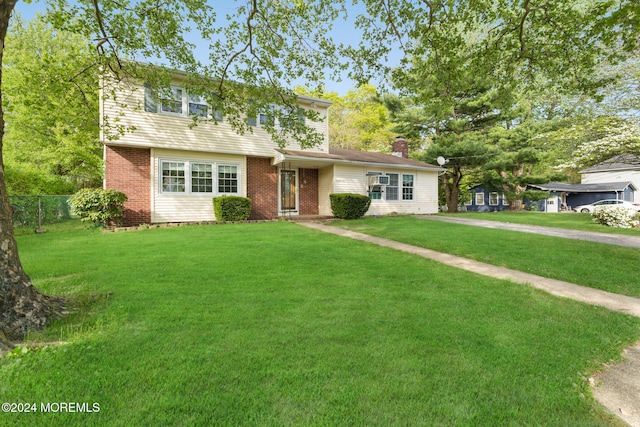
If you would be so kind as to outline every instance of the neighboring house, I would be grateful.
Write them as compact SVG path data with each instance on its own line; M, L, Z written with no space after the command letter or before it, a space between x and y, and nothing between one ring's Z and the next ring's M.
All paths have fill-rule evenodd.
M464 206L467 211L478 212L493 212L507 210L510 205L503 193L489 190L481 185L478 185L470 188L466 195Z
M612 182L584 184L570 184L555 182L545 184L529 185L528 188L550 192L550 198L542 201L538 202L539 210L543 210L549 212L558 212L562 210L571 210L574 206L586 205L600 200L609 199L616 199L629 201L633 201L634 194L637 189L631 181L625 182Z
M632 182L634 191L630 198L625 200L633 202L640 202L640 196L637 192L640 188L640 157L633 155L626 154L617 156L581 171L582 176L581 180L582 184L596 184L618 182Z
M394 212L404 214L428 214L437 212L437 177L442 168L408 159L407 142L400 138L394 142L394 155L329 148L327 114L331 103L324 100L300 96L298 100L300 107L317 111L324 120L306 123L325 135L324 144L304 151L295 142L280 150L261 126L261 119L248 119L254 131L241 136L235 133L219 111L212 111L204 100L190 96L177 85L173 92L174 99L154 102L145 96L145 87L141 84L121 84L116 101L104 96L101 102L101 118L103 123L115 123L131 130L114 139L101 135L104 146L105 172L105 188L121 190L129 197L125 205L125 225L165 222L191 222L215 220L212 198L221 195L235 195L251 198L252 204L251 219L268 219L284 216L314 215L331 216L329 194L347 192L368 195L373 199L367 215L380 215ZM220 123L201 123L194 127L189 126L193 121L189 113L214 114Z

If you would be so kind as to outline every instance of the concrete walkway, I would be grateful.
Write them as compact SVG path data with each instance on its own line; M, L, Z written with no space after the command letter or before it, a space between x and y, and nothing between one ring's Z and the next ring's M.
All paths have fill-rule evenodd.
M569 298L635 316L640 318L640 299L612 293L561 281L488 264L469 259L414 246L386 239L313 222L301 222L298 224L314 229L399 250L479 274L531 286L561 297ZM640 427L640 342L624 351L624 362L609 367L594 378L594 397L610 411L632 426ZM561 233L557 234L547 234L547 232L569 231L575 236L585 233L581 240L601 241L592 239L604 233L592 233L580 232L576 234L571 230L529 226L519 227L518 225L488 221L464 220L454 217L451 222L465 223L472 225L534 233L536 229L542 229L540 233L565 238L580 238ZM419 218L449 221L451 217L430 217L423 216ZM476 222L489 223L483 225ZM604 235L608 239L612 235ZM614 244L605 241L600 242Z

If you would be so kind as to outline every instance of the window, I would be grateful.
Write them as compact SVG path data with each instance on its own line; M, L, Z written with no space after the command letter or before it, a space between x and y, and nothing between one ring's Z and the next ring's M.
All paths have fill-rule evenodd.
M275 123L275 119L274 115L275 107L272 105L267 107L267 111L265 112L261 112L259 115L259 122L260 126L264 126L266 125L273 126Z
M402 200L414 200L414 175L404 174L402 176Z
M471 191L467 191L469 192L466 192L464 200L464 205L470 206L471 204L472 206L473 194Z
M389 183L386 187L386 192L385 196L386 200L390 201L394 201L398 200L399 196L399 179L397 173L385 173L389 178Z
M194 162L166 160L160 160L160 193L201 194L214 194L216 188L218 193L229 194L235 194L239 193L239 166L231 164L218 164L214 162L192 161ZM213 173L217 170L217 175Z
M485 197L484 192L476 192L475 195L475 204L478 205L484 205L485 203Z
M204 118L213 118L217 121L223 121L222 107L222 103L215 93L211 93L206 96L202 95L188 94L183 88L172 88L167 91L163 91L159 92L152 88L149 84L145 84L144 103L144 110L148 112L161 113L191 117L196 116ZM212 107L209 102L214 102Z
M414 175L412 174L384 173L369 171L366 176L368 180L371 176L382 175L388 177L388 185L368 185L369 197L373 200L399 201L401 196L403 201L414 200ZM399 180L401 176L402 181Z
M162 112L172 113L177 114L182 114L183 110L182 98L183 90L178 88L173 88L167 93L163 93L162 96L160 106Z
M163 192L174 193L183 193L186 191L185 168L185 162L175 162L163 161L161 166L162 190Z
M234 165L218 165L218 193L238 193L238 167Z
M501 194L502 198L502 204L505 206L509 206L510 204L507 198L504 194L504 193Z
M294 128L296 121L303 125L305 124L305 119L304 110L299 107L282 107L282 115L283 115L280 119L280 125L284 128Z
M373 200L381 200L382 198L382 186L376 185L378 186L370 186L368 196Z
M490 192L489 199L489 205L493 206L497 206L498 204L498 193L496 192Z
M213 193L213 183L212 164L204 163L191 163L191 191L195 193Z
M189 115L202 117L206 118L208 115L208 106L206 100L202 96L192 95L191 94L187 97L189 98L189 102L188 106L189 110Z

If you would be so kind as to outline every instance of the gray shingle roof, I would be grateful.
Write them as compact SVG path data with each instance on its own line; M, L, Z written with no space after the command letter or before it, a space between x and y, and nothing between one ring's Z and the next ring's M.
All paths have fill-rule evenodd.
M369 164L405 167L411 167L423 169L442 170L439 166L432 165L414 160L381 153L360 151L335 148L329 148L329 153L311 152L307 151L278 149L277 151L288 157L314 159L321 159L343 163L365 163Z
M595 165L580 171L582 173L587 173L608 171L621 170L633 170L640 169L640 157L629 154L622 154L624 155L619 155Z
M553 182L545 184L531 184L530 186L546 191L557 191L581 193L596 192L618 191L622 191L630 186L631 188L635 190L635 186L629 181L625 182L598 183L590 184L569 184L557 182Z

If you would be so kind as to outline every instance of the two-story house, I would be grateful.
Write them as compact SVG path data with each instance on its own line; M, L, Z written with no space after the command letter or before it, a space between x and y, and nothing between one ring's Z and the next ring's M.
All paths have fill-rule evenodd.
M427 214L437 212L437 176L442 168L409 159L406 142L400 138L394 144L394 155L330 148L328 141L328 101L302 96L298 97L299 107L318 111L321 121L305 123L325 135L323 144L303 151L295 142L280 150L261 126L261 118L248 119L254 131L243 135L235 133L219 111L213 111L202 98L191 96L176 84L171 102L152 102L146 97L144 84L120 84L116 97L101 97L101 118L103 123L115 123L130 130L113 139L103 132L105 171L105 188L121 190L129 197L125 205L125 226L146 223L215 221L212 198L221 195L235 195L251 198L252 204L251 219L269 219L281 216L331 215L329 194L350 192L368 195L373 199L367 215L379 215L393 212L407 214ZM193 113L202 114L216 114L217 124L207 122L191 127Z

